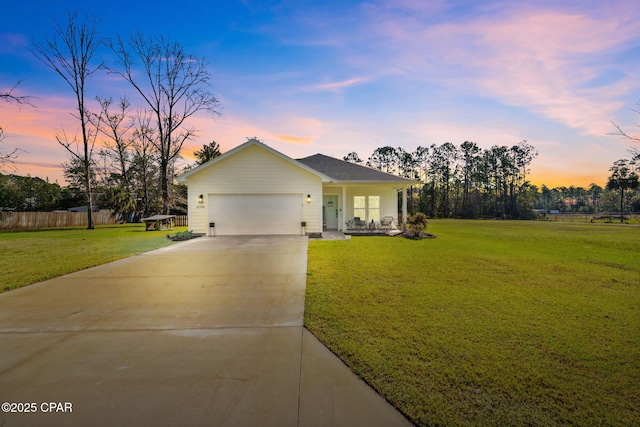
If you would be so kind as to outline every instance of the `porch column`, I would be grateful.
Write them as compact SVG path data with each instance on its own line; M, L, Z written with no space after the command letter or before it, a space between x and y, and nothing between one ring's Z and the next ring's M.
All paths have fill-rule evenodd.
M402 188L402 229L406 231L407 217L407 187L405 186L403 187Z
M346 229L346 207L347 203L346 196L346 187L342 185L342 202L341 204L342 208L342 212L341 219L342 217L341 226L341 230L343 233Z

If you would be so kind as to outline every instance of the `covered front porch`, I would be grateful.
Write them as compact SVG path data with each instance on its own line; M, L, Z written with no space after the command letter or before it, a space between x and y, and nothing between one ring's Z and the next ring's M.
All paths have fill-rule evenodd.
M357 217L347 220L344 233L350 235L387 235L399 230L401 228L395 218L388 216L380 219L380 221L372 220L368 222L362 220Z
M400 186L396 183L381 183L369 184L335 185L324 184L322 206L323 231L335 230L352 235L383 235L405 227L407 215L407 185ZM401 198L399 215L399 198Z

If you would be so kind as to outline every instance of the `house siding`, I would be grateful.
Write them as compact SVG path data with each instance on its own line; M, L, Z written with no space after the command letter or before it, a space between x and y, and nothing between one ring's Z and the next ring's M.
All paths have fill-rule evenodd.
M299 194L302 207L302 220L307 222L306 233L322 232L322 185L321 178L257 146L250 146L245 149L233 155L195 173L188 177L188 207L190 228L197 233L209 233L209 215L208 196L215 194ZM201 193L204 197L204 203L199 205L198 198ZM307 195L311 195L311 203L306 203Z

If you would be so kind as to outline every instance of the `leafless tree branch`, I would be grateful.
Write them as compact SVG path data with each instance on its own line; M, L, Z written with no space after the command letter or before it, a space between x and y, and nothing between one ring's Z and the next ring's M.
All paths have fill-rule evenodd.
M640 137L638 137L631 135L627 133L616 123L612 121L613 126L617 129L617 132L609 133L606 135L621 136L631 141L636 142L640 142Z
M9 103L14 103L18 105L25 105L35 107L31 101L33 98L32 96L18 95L14 93L17 87L22 81L19 81L5 93L0 93L0 99Z

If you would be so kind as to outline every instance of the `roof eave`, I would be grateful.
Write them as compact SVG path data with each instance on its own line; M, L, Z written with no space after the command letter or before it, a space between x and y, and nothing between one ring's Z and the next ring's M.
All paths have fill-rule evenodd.
M421 182L417 181L405 179L399 180L341 180L333 179L329 182L332 184L348 185L349 184L376 184L380 185L384 184L395 185L415 185Z

